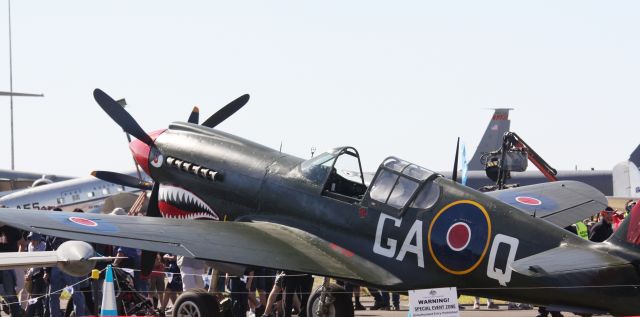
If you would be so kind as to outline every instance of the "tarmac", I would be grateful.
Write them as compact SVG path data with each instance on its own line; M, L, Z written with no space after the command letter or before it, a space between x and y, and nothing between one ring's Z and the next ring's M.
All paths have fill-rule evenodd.
M499 309L487 309L483 306L479 309L475 311L471 305L462 305L466 308L460 311L460 316L465 317L491 317L495 316L500 317L534 317L538 315L537 307L531 310L508 310L506 305L499 305ZM397 311L377 310L367 310L355 311L355 316L366 317L404 317L408 316L408 302L404 301L401 301L401 310ZM369 307L373 306L373 298L367 296L361 298L361 302L365 307ZM571 313L562 313L564 317L577 316ZM597 317L610 317L610 315L600 315Z

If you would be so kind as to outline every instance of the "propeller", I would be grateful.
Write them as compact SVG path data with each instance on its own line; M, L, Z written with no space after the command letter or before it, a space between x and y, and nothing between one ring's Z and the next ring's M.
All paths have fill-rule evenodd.
M199 122L199 108L196 106L194 106L188 120L189 123L198 124Z
M142 129L131 115L119 104L112 98L101 90L96 88L93 93L94 94L94 98L99 105L122 129L126 132L135 137L149 146L153 146L153 141L149 135Z
M158 150L154 145L154 141L125 109L112 98L100 89L95 89L93 93L96 101L103 110L127 133L133 136L152 149ZM159 182L150 183L125 174L103 171L95 171L91 174L100 179L121 185L146 190L151 189L151 193L147 211L147 216L152 217L162 217L158 205ZM211 128L215 127L235 113L247 103L250 97L247 93L234 100L219 110L207 119L202 125ZM143 275L147 275L151 272L155 262L157 252L143 250L141 256L141 270ZM199 107L194 107L189 117L188 122L197 124L199 120ZM132 145L131 146L135 158L137 154ZM148 156L148 149L146 153ZM141 163L136 159L139 164Z
M157 253L158 252L154 251L142 250L141 255L141 265L140 267L142 275L149 275L153 268ZM149 217L161 217L161 214L159 210L158 203L159 184L155 183L153 186L150 197L146 215Z
M452 179L454 182L457 182L457 180L458 165L459 147L460 139L458 136L457 142L455 154L454 164L453 168Z
M212 115L205 121L201 125L211 128L213 128L225 120L236 112L245 105L248 101L250 97L248 94L244 94L231 102L222 108Z
M114 172L106 171L92 171L91 175L99 179L116 184L128 187L137 188L143 190L152 190L153 184L149 182L145 181L129 175Z

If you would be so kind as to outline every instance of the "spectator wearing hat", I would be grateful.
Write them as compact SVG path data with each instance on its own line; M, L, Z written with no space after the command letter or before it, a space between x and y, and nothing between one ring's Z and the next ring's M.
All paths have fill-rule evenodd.
M605 210L601 211L601 218L599 222L593 225L589 234L589 240L595 242L602 242L606 240L610 237L613 232L612 222L613 222L614 209L608 206Z
M35 302L29 304L27 310L27 316L32 317L36 315L40 316L44 316L44 295L46 292L46 284L44 280L44 268L40 267L35 267L28 269L25 275L25 288L29 294L28 295L30 300L34 300ZM43 237L39 234L31 231L26 238L29 242L28 247L28 252L37 252L46 250L46 244Z

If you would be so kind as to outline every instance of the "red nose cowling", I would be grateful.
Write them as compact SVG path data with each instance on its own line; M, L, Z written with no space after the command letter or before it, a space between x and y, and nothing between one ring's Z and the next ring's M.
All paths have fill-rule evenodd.
M148 164L149 162L150 147L146 144L139 140L135 139L128 145L133 155L134 159L137 163L147 174L147 175L151 175ZM162 129L149 133L149 135L154 142L159 135L163 133L167 129Z

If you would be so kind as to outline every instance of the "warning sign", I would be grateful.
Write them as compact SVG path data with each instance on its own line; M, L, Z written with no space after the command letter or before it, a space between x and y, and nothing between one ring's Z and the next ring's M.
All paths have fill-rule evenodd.
M426 316L451 317L459 317L459 313L456 288L438 288L436 289L431 289L413 290L409 291L410 315L414 317Z

